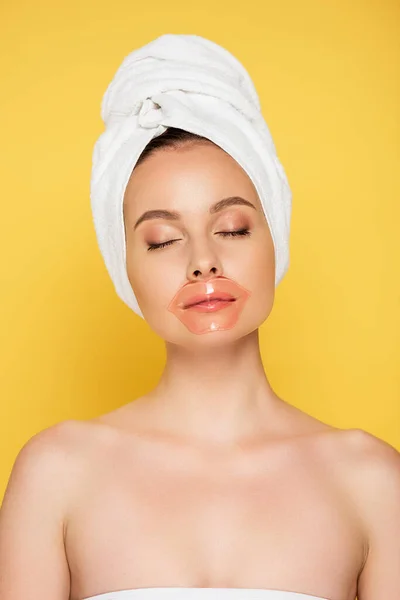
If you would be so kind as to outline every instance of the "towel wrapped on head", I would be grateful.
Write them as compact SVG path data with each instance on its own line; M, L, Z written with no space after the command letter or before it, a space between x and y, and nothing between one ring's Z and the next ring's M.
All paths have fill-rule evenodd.
M256 188L270 229L275 251L275 286L281 281L289 266L289 240L292 196L285 172L277 156L272 137L262 115L258 96L253 83L245 68L231 53L214 42L197 35L165 34L132 52L124 59L108 87L102 100L101 115L106 128L95 143L93 154L90 195L95 229L101 253L118 295L134 312L143 317L127 275L126 266L126 248L123 215L123 202L125 190L135 164L145 147L153 138L162 134L169 127L179 128L206 137L231 155L246 172Z

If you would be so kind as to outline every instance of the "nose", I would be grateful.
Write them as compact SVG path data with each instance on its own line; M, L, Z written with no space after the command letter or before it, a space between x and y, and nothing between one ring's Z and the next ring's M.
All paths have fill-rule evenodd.
M188 280L206 280L216 276L223 276L223 269L220 261L216 254L208 244L202 244L201 247L198 246L196 251L194 251L188 266L187 276Z
M199 269L196 269L193 273L193 278L191 279L202 280L207 280L210 276L214 277L220 274L217 268L216 267L212 267L207 271L206 269L204 272Z

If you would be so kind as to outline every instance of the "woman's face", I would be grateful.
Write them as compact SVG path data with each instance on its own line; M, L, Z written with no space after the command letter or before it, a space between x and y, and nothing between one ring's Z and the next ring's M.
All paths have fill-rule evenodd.
M126 242L126 264L128 277L144 317L154 331L166 341L185 346L197 344L216 345L241 338L258 328L267 318L272 308L275 291L275 255L271 235L255 187L246 173L231 156L212 143L198 143L178 149L157 150L133 170L124 196L124 218ZM249 296L235 325L223 331L214 331L207 335L195 335L168 308L177 291L188 282L204 281L217 276L228 278L249 292ZM145 212L156 210L168 211L180 214L178 219L158 218L144 219L135 227L136 223ZM228 197L242 198L253 206L242 203L229 205L216 212L210 210L214 204ZM222 236L220 232L232 232L247 229L250 235ZM151 246L172 241L156 249Z

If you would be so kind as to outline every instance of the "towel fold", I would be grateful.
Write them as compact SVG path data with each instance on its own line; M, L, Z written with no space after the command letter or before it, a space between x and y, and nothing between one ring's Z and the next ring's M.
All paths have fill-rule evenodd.
M177 127L206 137L230 154L248 174L257 190L274 243L276 268L275 286L281 281L289 266L289 240L292 196L284 169L278 158L272 137L262 114L256 89L246 69L231 53L214 42L197 35L165 34L132 52L122 61L104 95L101 108L105 129L96 142L93 153L90 195L94 224L100 250L118 295L130 308L143 317L126 273L126 249L123 216L123 197L132 171L141 153L152 138L162 134L169 127Z

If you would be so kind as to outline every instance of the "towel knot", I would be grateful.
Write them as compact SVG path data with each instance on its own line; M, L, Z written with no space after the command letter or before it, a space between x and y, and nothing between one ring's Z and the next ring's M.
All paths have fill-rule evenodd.
M152 100L152 98L146 98L145 100L137 104L133 112L133 113L138 115L138 125L144 128L154 128L161 124L164 115L160 105Z

